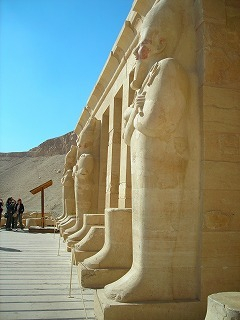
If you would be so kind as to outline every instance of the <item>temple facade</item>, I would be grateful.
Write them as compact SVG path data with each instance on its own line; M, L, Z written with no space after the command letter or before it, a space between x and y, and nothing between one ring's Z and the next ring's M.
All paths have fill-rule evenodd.
M240 2L235 0L135 0L96 84L76 125L75 132L81 140L81 147L77 147L75 166L71 166L73 199L80 199L70 206L77 212L74 222L69 225L62 219L62 232L78 268L79 282L83 287L96 289L95 310L97 319L111 320L178 319L198 320L205 318L208 296L215 293L240 291L240 75ZM84 132L90 132L85 139Z

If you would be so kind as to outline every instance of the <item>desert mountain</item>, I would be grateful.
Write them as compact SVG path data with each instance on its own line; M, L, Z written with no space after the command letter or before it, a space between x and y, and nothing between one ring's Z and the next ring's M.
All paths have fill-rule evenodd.
M12 196L15 199L21 198L24 204L26 212L37 211L41 212L41 200L40 193L33 195L29 191L49 180L53 180L53 185L46 189L44 193L45 201L45 212L53 212L58 215L62 213L62 188L61 181L65 158L66 153L67 153L72 145L76 145L76 136L73 131L62 136L45 141L38 146L26 152L22 152L0 153L0 198L2 198L5 204L8 197Z

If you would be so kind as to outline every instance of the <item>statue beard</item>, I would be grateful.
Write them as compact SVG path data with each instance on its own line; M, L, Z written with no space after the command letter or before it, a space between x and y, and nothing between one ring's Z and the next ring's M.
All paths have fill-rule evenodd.
M148 73L152 66L152 62L147 59L143 59L145 60L137 60L135 68L134 77L133 81L131 83L131 87L133 90L137 90L141 88L144 81Z

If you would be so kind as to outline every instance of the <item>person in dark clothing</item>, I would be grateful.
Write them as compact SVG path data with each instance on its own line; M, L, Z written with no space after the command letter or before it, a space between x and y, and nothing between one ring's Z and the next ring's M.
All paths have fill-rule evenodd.
M24 227L22 221L22 217L24 210L24 206L21 199L19 198L17 202L15 208L16 213L17 211L17 222L19 222L20 228L23 229L24 229ZM17 229L17 226L16 227Z
M12 202L13 209L12 220L12 229L15 231L17 231L17 226L18 216L16 210L16 200L13 199Z
M12 230L11 226L13 223L13 215L15 211L15 209L16 201L11 197L9 198L8 198L6 203L7 215L6 230L8 231Z
M2 199L0 199L0 228L1 226L1 220L3 209L3 207L4 203Z

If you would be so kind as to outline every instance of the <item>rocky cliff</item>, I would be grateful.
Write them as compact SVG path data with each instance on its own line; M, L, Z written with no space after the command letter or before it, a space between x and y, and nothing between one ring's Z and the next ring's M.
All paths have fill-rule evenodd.
M49 139L42 143L38 146L29 150L30 151L24 152L16 152L4 153L0 153L0 157L24 157L29 156L31 157L46 156L63 155L67 153L72 145L76 145L76 141L77 137L75 133L74 132L70 132L60 137Z
M25 152L0 153L0 198L2 198L5 204L8 197L12 196L15 199L22 198L26 212L37 211L41 212L41 203L40 194L32 195L29 191L49 180L53 180L53 185L46 189L44 194L45 198L45 212L53 212L56 214L62 214L62 188L61 181L65 158L66 153L68 152L71 146L76 144L76 136L72 131L60 137L48 140L42 143L37 147Z

